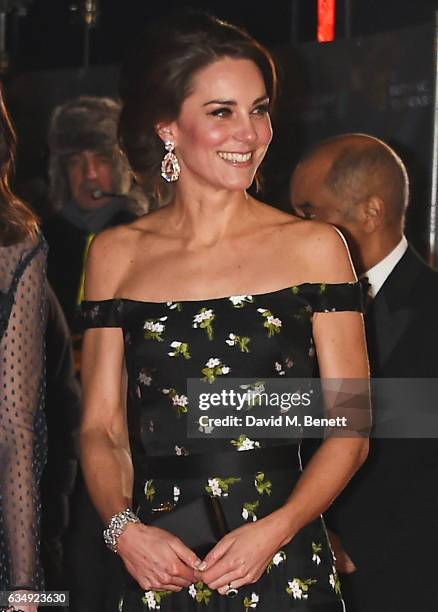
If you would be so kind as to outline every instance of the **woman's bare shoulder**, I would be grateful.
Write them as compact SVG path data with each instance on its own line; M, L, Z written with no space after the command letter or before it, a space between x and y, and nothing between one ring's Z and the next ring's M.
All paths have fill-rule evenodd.
M305 269L308 282L325 282L329 283L348 282L356 279L347 245L343 236L337 228L329 224L312 220L306 220L295 217L289 222L282 225L278 234L278 239L281 243L282 249L285 255L285 259L290 259L291 268L296 265L297 253L301 262Z
M160 209L142 216L127 224L107 229L96 236L91 244L87 260L86 293L87 299L105 299L114 297L124 280L143 245L145 238L149 240L155 235L159 234L160 229L163 225L163 213Z

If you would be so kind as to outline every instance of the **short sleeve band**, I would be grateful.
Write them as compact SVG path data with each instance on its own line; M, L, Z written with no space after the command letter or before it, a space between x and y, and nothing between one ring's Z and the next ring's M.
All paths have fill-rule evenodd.
M122 327L123 301L118 299L110 299L99 301L83 301L79 308L79 314L78 318L80 327L83 331L90 328Z
M353 282L349 283L329 284L324 283L318 284L309 284L306 288L306 297L312 309L312 312L320 312L324 313L342 311L347 311L364 312L362 289L359 282Z

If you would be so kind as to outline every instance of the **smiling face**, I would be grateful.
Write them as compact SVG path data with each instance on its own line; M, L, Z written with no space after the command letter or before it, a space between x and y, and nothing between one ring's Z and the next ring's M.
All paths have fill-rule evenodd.
M262 75L256 64L249 60L222 58L196 73L192 85L192 92L183 103L179 117L170 124L160 126L158 133L163 140L172 140L176 146L175 152L181 167L181 179L186 184L193 181L200 187L210 187L220 190L245 190L250 186L272 138L272 129L269 114L269 101Z

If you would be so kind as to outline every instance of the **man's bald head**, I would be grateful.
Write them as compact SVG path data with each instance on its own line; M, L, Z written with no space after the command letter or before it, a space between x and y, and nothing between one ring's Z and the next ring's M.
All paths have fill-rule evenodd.
M369 244L372 235L374 242L374 250L380 249L383 253L393 242L397 243L402 234L405 210L408 202L409 186L406 170L403 163L394 151L382 141L371 136L360 134L346 134L323 141L305 155L293 173L291 185L291 199L293 208L298 215L332 223L343 230L350 245L353 257L357 256L362 261L354 263L360 267L364 267L364 248Z

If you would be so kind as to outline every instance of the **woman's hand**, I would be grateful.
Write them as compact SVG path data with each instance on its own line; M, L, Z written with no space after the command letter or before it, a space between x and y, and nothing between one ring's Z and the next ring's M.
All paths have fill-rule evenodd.
M227 534L208 554L203 561L207 564L207 569L203 571L195 570L195 578L204 582L211 588L225 595L230 588L237 589L246 584L254 583L259 579L278 550L291 539L287 535L284 522L280 518L280 512L277 511L253 523L244 525Z
M178 592L195 581L194 571L201 563L196 554L181 542L177 537L166 531L155 527L138 524L130 524L119 538L117 549L128 571L144 590L166 590Z

